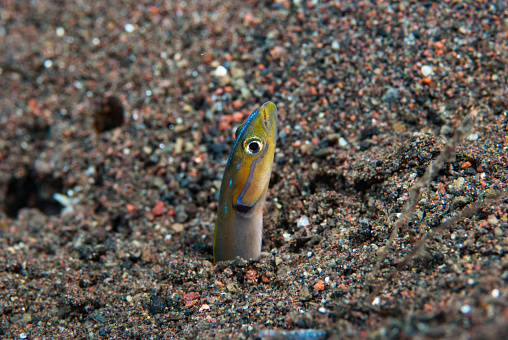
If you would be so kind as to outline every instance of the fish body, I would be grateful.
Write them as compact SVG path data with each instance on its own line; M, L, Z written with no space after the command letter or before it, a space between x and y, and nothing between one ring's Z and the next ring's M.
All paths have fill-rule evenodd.
M235 142L223 176L219 198L217 218L214 234L213 249L215 262L234 259L238 256L248 259L258 259L261 251L263 216L263 207L271 173L275 149L277 133L277 108L272 102L267 102L259 108L252 112L245 123L237 129Z

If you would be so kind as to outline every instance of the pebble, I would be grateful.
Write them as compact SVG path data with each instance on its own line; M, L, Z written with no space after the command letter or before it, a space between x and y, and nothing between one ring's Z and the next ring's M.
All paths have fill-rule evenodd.
M466 138L471 141L475 141L478 140L479 136L477 133L472 133L474 134L471 134Z
M318 291L320 291L324 290L325 286L324 287L324 282L321 280L320 280L314 284L313 288Z
M494 198L498 196L498 192L494 189L492 188L490 188L486 190L485 195L488 198Z
M135 28L134 25L133 25L129 23L128 23L124 25L124 30L129 33L133 32Z
M240 79L234 79L232 80L232 84L235 90L240 90L241 92L241 89L246 87L247 86L246 81L242 78L238 78Z
M164 202L160 200L157 200L153 208L152 209L152 213L154 216L158 216L162 215L167 212L167 209Z
M297 227L299 228L308 226L310 223L309 219L308 217L304 215L297 221Z
M347 140L343 137L340 137L338 141L338 143L340 147L344 147L348 145L348 144Z
M213 61L214 56L213 52L209 51L204 53L202 59L203 63L209 64L210 63Z
M464 177L459 177L454 181L453 186L454 191L458 191L462 189L463 186L465 181Z
M220 65L213 71L212 70L212 75L216 76L217 77L225 77L227 74L227 70L224 66Z
M206 304L202 305L199 309L198 312L202 313L203 312L208 311L210 310L210 306Z
M307 300L311 298L311 295L307 286L305 285L300 289L299 294L299 299L303 301Z
M143 148L143 152L148 155L152 153L153 151L153 149L152 148L148 146L144 146Z
M22 322L25 324L27 324L31 322L32 321L32 317L31 313L24 313L22 317Z
M242 78L242 81L245 75L245 71L243 69L236 67L232 67L231 69L231 73L232 77L237 78Z
M65 29L62 27L57 27L56 32L57 36L59 37L63 37L65 34Z
M219 77L219 85L222 87L229 85L231 82L231 77L229 75L225 74L224 76Z
M226 288L229 292L234 293L238 291L238 284L234 282L231 282L226 285Z
M184 224L180 223L175 223L171 225L171 227L175 232L180 233L184 230Z
M468 199L464 196L457 196L459 197L455 197L452 201L452 205L451 206L452 210L465 206L468 202Z
M490 215L487 220L488 223L492 226L494 226L498 224L499 222L495 215Z
M188 220L189 216L186 211L186 209L185 205L181 204L175 207L175 218L176 222L181 223L185 222Z
M240 90L242 98L245 99L247 99L251 97L252 95L250 90L246 87L242 87Z
M239 267L245 267L248 263L248 261L243 258L239 256L237 256L234 261L236 266Z
M180 137L179 136L176 140L174 147L174 151L176 155L181 154L183 151L184 144L185 142L184 138Z
M442 126L440 130L440 134L444 136L450 136L452 134L452 130L450 126L445 124L445 125Z
M460 308L461 313L466 314L470 313L471 312L471 308L470 305L466 305L468 304L464 305Z
M397 102L399 98L398 89L394 88L395 87L390 87L383 95L381 99L386 103L389 104L393 104Z
M422 65L421 71L423 76L428 77L432 75L433 73L433 68L431 66L425 65L423 67Z

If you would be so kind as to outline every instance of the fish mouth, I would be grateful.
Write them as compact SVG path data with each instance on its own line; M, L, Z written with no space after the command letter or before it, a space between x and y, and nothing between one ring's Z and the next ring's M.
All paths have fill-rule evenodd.
M253 207L254 206L249 206L240 204L236 204L232 207L237 211L241 213L248 213Z
M276 131L277 109L274 103L269 101L268 101L261 106L261 112L263 116L263 124L266 131L269 135L276 134Z

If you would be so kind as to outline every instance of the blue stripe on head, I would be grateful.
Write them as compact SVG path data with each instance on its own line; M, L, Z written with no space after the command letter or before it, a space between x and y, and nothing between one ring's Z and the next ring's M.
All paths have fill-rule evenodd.
M259 112L259 109L255 109L250 115L240 131L231 152L230 156L228 160L228 165L229 165L236 147L238 143L241 138L243 133L250 123Z

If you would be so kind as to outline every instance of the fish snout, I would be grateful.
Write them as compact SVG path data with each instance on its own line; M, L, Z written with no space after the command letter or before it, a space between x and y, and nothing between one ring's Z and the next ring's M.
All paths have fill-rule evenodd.
M263 123L266 130L269 134L275 136L277 131L277 109L274 103L270 101L268 101L261 106L261 110L263 115Z

